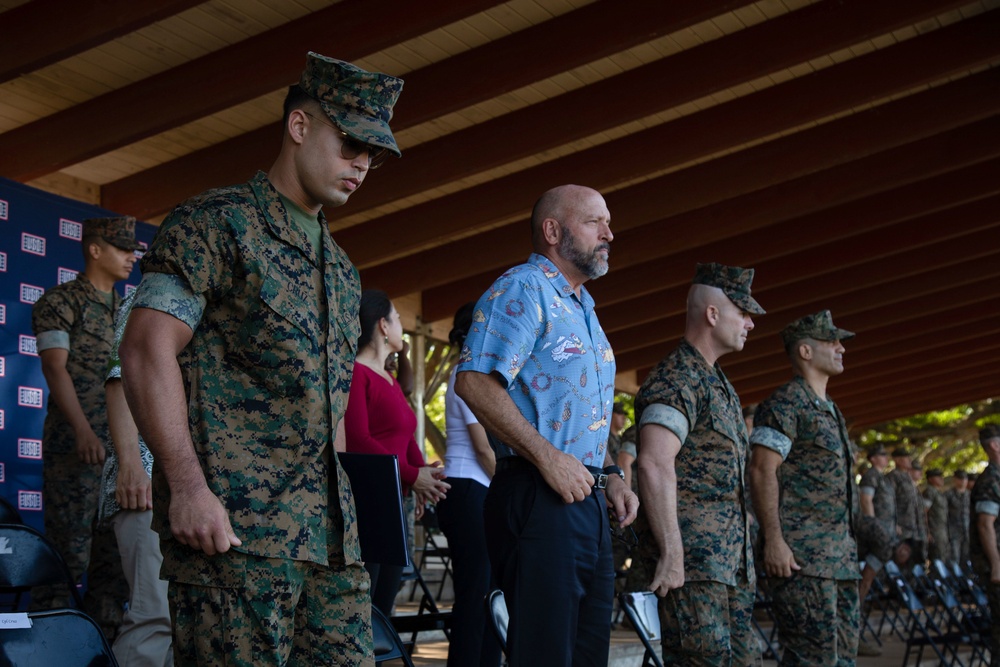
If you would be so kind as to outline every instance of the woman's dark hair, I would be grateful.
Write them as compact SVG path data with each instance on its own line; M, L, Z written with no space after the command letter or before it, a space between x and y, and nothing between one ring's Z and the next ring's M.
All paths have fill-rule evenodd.
M359 317L360 321L361 331L358 341L358 350L364 348L372 339L379 321L384 318L388 318L392 310L392 302L384 291L375 289L363 290L361 297Z
M476 302L469 302L459 308L454 317L453 324L453 328L449 334L449 343L453 346L461 345L467 336L472 324L472 320Z

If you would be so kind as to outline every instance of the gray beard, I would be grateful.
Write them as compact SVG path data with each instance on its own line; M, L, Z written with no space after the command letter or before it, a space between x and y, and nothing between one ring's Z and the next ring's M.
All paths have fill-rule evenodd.
M608 244L600 244L591 254L579 249L576 243L577 239L564 226L559 248L559 255L571 262L573 266L589 279L596 279L606 274L609 269L608 263L603 261L598 254L599 250L609 250Z

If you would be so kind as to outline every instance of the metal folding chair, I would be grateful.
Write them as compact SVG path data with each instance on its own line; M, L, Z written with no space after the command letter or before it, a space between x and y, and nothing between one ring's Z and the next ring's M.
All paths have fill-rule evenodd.
M659 652L652 642L658 642L662 639L658 611L658 600L653 592L624 592L619 597L621 606L644 646L645 650L641 667L664 667Z

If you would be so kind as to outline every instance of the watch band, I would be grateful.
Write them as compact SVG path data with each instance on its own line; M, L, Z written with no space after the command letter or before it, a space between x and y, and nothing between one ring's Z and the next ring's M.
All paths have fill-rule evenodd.
M616 475L624 481L625 478L623 470L617 465L611 465L613 466L608 466L603 469L603 472L608 475Z

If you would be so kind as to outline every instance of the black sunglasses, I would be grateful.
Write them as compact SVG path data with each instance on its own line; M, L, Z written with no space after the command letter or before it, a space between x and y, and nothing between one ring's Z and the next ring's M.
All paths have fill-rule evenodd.
M371 145L352 137L335 125L324 120L310 113L302 111L308 116L336 130L341 135L341 157L346 160L354 160L363 153L368 153L369 169L374 170L383 164L389 153L388 149Z

